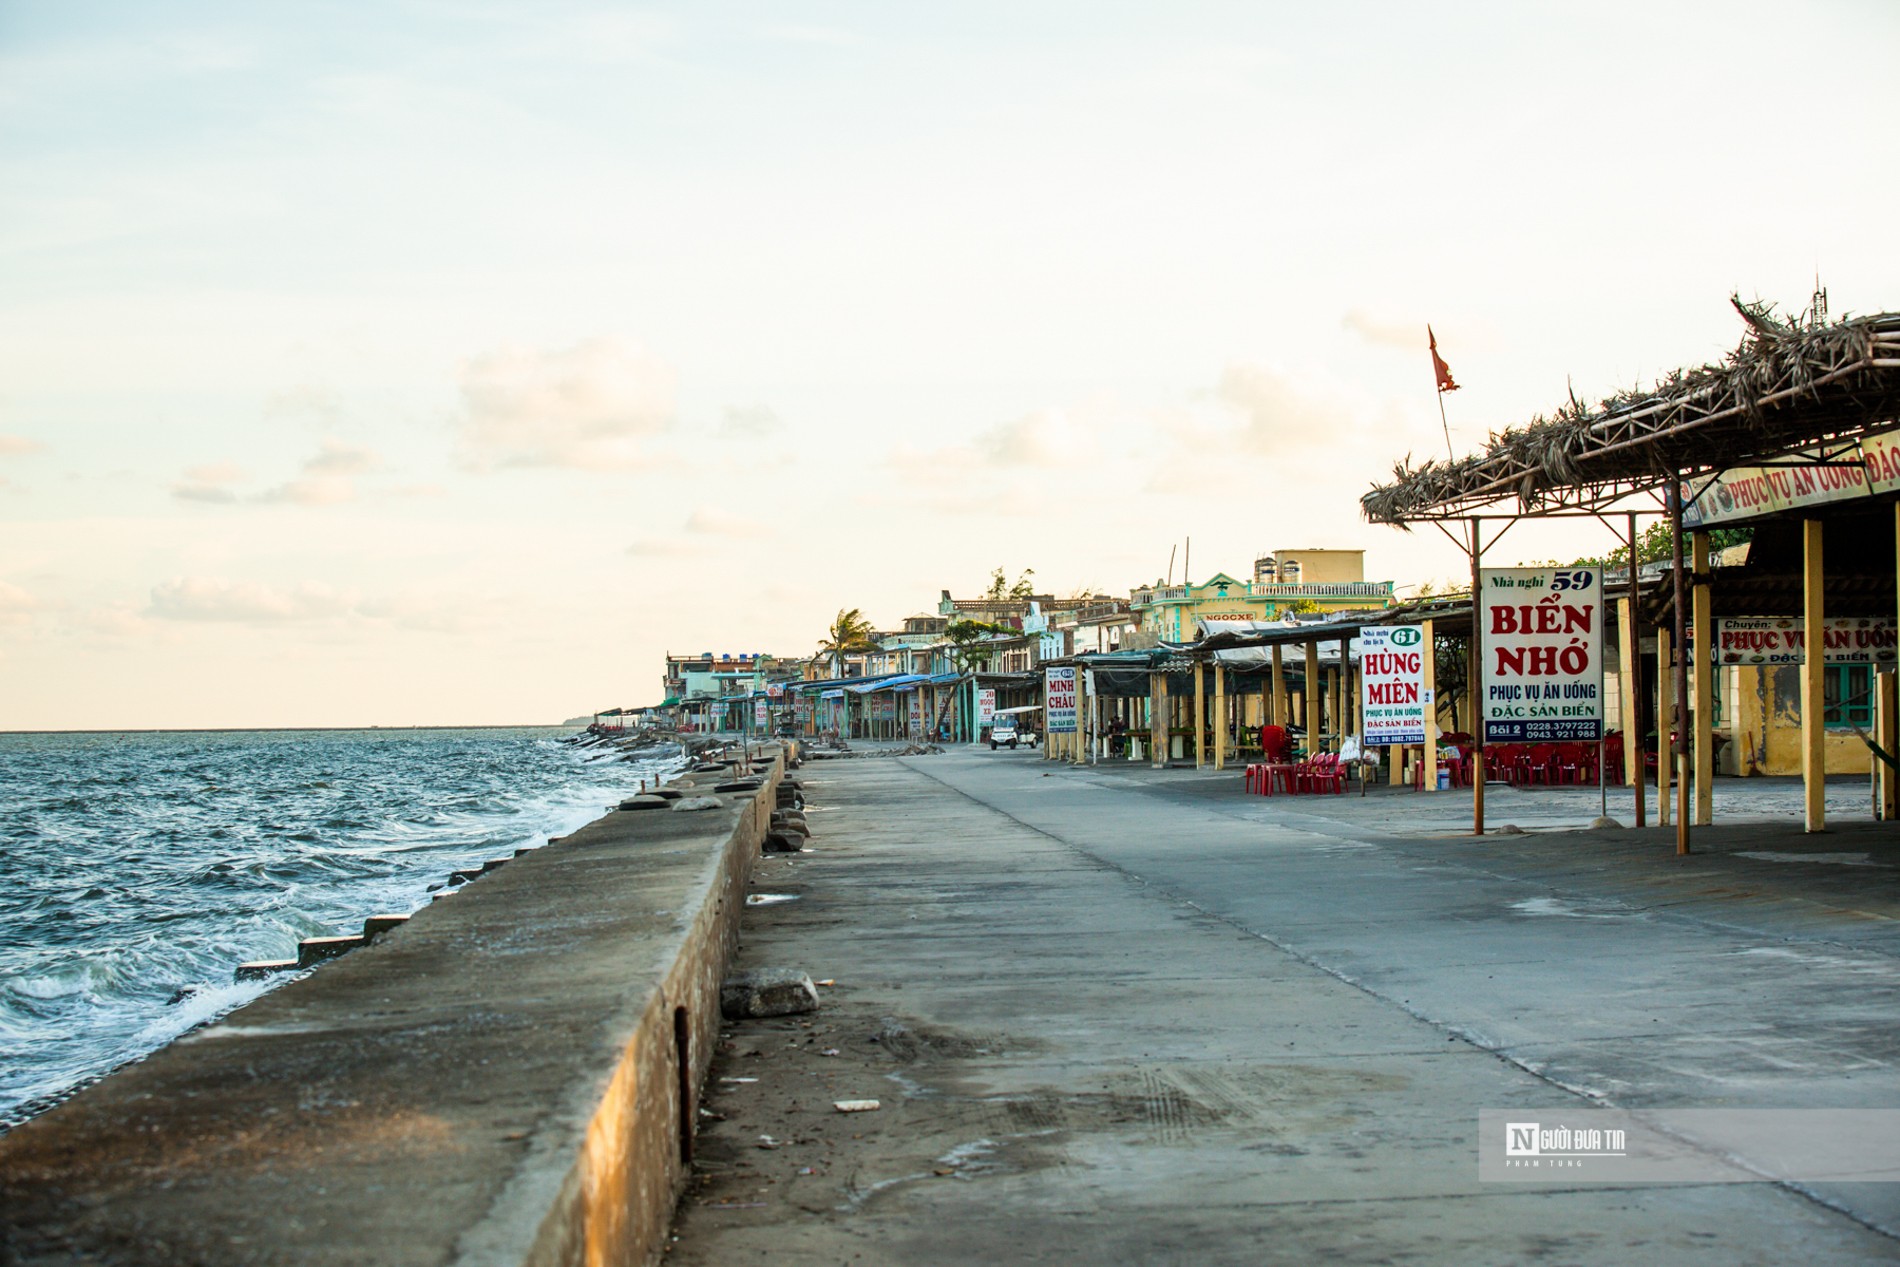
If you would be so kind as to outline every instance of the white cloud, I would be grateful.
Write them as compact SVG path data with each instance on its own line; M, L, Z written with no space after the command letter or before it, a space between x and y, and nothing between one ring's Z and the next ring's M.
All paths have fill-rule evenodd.
M1350 445L1357 431L1349 414L1337 404L1315 397L1276 369L1250 362L1233 362L1224 367L1217 390L1218 400L1241 413L1244 425L1236 438L1263 453L1289 449L1323 448Z
M179 500L190 501L212 504L235 504L238 500L237 494L230 489L216 486L186 482L173 485L171 492L173 497Z
M0 582L0 623L16 623L28 619L40 606L39 600L25 590L5 582Z
M332 475L310 475L297 478L259 494L257 500L265 503L290 504L313 507L344 504L355 500L357 495L354 483L349 477Z
M306 461L303 468L307 473L327 475L348 476L364 474L374 470L379 464L379 457L372 451L325 437L322 441L318 454Z
M328 389L307 385L303 385L270 395L265 402L264 411L267 417L292 419L302 421L315 421L326 426L333 425L342 413L341 403L336 393Z
M641 465L640 441L665 429L673 419L676 381L672 368L651 351L619 340L598 338L559 350L504 349L477 356L464 367L460 385L464 411L459 421L464 461L475 468L548 466L592 470L627 470Z
M241 481L245 476L244 470L234 463L225 461L198 465L187 469L184 473L186 479L196 484L211 485L225 485Z
M684 526L688 532L701 535L731 538L754 538L764 535L767 530L764 524L714 507L702 506L695 509L688 518Z
M187 469L182 480L172 486L171 493L175 499L215 504L231 504L238 500L237 493L228 486L242 480L246 473L236 464L226 461L197 465Z
M888 457L888 464L900 470L922 474L977 470L1044 469L1077 462L1080 452L1093 447L1094 441L1066 409L1045 408L986 429L973 437L969 443L924 451L901 446Z
M0 434L0 456L17 456L31 454L43 451L46 447L44 443L30 437L8 434Z
M720 435L750 438L763 437L781 429L782 423L774 411L762 404L746 406L733 406L726 409L719 430Z
M1427 349L1427 336L1423 323L1394 321L1368 312L1361 308L1354 308L1343 315L1341 326L1373 343L1398 349L1423 352Z
M328 586L308 581L285 589L249 581L233 581L201 577L178 577L153 587L148 614L157 618L181 621L257 624L281 624L332 619L350 613L355 604L351 597Z
M697 556L706 552L703 544L672 539L647 537L639 539L627 547L626 553L631 556L646 558L669 558Z

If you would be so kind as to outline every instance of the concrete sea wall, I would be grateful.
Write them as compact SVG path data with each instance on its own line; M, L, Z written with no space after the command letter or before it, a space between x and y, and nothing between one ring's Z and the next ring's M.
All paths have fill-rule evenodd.
M754 753L759 787L712 792L734 772L682 776L672 788L717 797L717 808L681 812L667 803L613 812L566 838L494 869L374 940L104 1080L0 1139L0 1263L267 1263L644 1264L656 1259L690 1159L696 1100L718 1034L719 983L735 949L747 878L768 827L785 754L774 746Z

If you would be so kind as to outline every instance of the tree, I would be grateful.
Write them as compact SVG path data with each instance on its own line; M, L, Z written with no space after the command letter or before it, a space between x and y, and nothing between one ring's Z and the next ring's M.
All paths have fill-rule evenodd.
M1017 631L1004 626L971 620L962 620L951 623L945 630L945 636L951 644L950 656L960 673L968 673L981 666L987 666L994 656L994 650L985 644L991 636L999 634L1013 634Z
M1671 558L1673 554L1673 539L1670 525L1665 519L1652 524L1640 533L1637 540L1638 565ZM1716 528L1709 531L1711 550L1719 550L1753 541L1753 526L1737 528ZM1569 566L1594 566L1606 568L1622 568L1627 566L1629 550L1626 544L1603 555L1574 560ZM1689 551L1685 540L1685 557Z
M1280 606L1281 615L1305 614L1316 613L1322 610L1317 602L1309 598L1299 598Z
M872 626L863 616L860 609L840 609L825 637L820 640L820 651L833 659L835 676L843 676L843 658L850 653L875 649L877 645Z
M1001 602L1006 599L1027 599L1033 595L1033 569L1025 569L1013 585L1008 582L1004 568L1000 566L993 571L990 583L984 595L988 600Z

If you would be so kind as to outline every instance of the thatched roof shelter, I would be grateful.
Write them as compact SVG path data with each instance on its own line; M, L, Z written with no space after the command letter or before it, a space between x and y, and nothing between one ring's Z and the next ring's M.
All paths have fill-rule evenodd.
M1849 441L1900 427L1900 312L1822 324L1777 320L1768 305L1731 300L1749 327L1741 345L1720 364L1674 372L1648 390L1619 394L1592 406L1573 397L1553 414L1491 436L1488 449L1453 462L1399 463L1390 484L1376 486L1360 499L1368 521L1392 524L1456 518L1513 498L1517 513L1602 509L1633 493L1663 488L1675 480L1771 459L1834 440Z

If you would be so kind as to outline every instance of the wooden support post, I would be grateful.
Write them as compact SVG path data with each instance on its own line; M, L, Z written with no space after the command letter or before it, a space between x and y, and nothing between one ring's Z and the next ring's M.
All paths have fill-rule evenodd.
M1900 752L1900 679L1893 670L1881 670L1876 675L1876 741L1890 754ZM1900 816L1900 779L1893 768L1876 756L1874 762L1879 775L1878 817L1883 821L1893 821Z
M1685 590L1685 562L1681 482L1679 478L1670 484L1667 496L1670 524L1673 596L1672 600L1674 663L1672 690L1675 708L1668 715L1674 735L1672 756L1677 788L1676 835L1677 855L1688 855L1691 851L1690 826L1690 785L1689 663L1687 594Z
M1624 606L1624 628L1623 674L1626 708L1623 725L1625 744L1625 764L1626 780L1634 794L1634 827L1645 827L1646 799L1641 714L1644 695L1641 686L1642 658L1640 646L1640 569L1637 561L1639 542L1636 513L1632 512L1627 515L1628 582Z
M1205 709L1206 701L1205 678L1206 665L1196 658L1193 663L1193 733L1195 768L1199 771L1206 763L1206 726Z
M1801 674L1801 722L1806 832L1825 832L1825 700L1823 520L1803 519L1802 526L1804 548L1803 603L1805 655Z
M1270 697L1266 704L1268 723L1284 727L1288 726L1288 715L1282 644L1275 643L1271 649L1271 688Z
M1213 766L1216 771L1224 770L1226 761L1226 742L1228 730L1228 699L1225 688L1225 672L1217 658L1212 665L1214 680L1214 705Z
M1161 668L1150 670L1150 719L1151 767L1157 769L1166 768L1169 759L1168 740L1169 693L1165 663Z
M1341 639L1341 660L1334 673L1332 697L1332 727L1335 738L1335 750L1343 746L1343 742L1350 729L1347 716L1349 660L1346 640Z
M1670 733L1674 710L1672 694L1673 677L1670 671L1672 646L1670 632L1666 627L1658 627L1657 632L1656 716L1658 725L1656 782L1658 799L1657 820L1658 826L1667 826L1671 820L1670 790L1674 763L1673 745Z
M1318 642L1309 640L1305 644L1305 676L1304 691L1306 736L1306 749L1309 757L1322 751L1321 740L1321 698L1322 686Z
M1469 553L1471 572L1471 629L1468 652L1468 696L1473 738L1473 835L1482 836L1485 831L1485 788L1487 780L1482 683L1484 678L1482 617L1485 607L1481 590L1482 521L1474 516L1469 522L1471 543ZM1436 754L1428 752L1428 769L1436 776Z
M1712 624L1712 586L1709 533L1699 530L1692 537L1692 569L1695 582L1693 604L1694 631L1691 645L1694 673L1694 823L1699 826L1712 825L1712 803L1714 768L1714 666L1716 657Z

